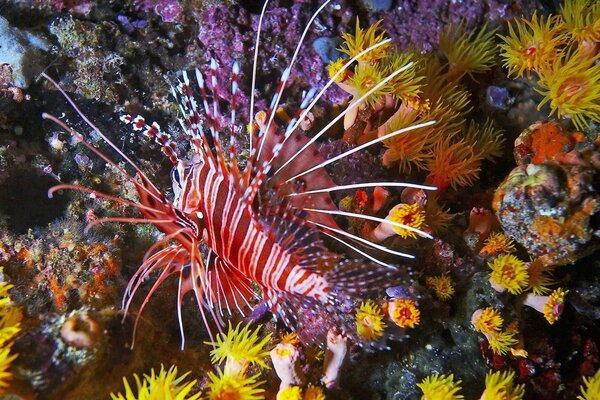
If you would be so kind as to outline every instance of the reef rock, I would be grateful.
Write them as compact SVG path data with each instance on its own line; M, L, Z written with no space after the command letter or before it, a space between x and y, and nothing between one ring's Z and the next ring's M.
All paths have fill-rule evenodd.
M547 264L558 265L570 263L587 255L600 247L600 228L597 223L600 212L600 196L598 192L599 170L590 165L548 162L541 164L527 164L516 167L496 190L493 203L494 209L506 234L524 246L531 255L539 258Z

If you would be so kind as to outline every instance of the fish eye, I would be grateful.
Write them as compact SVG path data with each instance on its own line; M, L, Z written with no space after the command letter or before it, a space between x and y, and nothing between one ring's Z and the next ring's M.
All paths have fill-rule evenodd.
M176 167L172 169L171 173L171 177L173 182L178 182L176 183L180 184L180 175L177 167Z

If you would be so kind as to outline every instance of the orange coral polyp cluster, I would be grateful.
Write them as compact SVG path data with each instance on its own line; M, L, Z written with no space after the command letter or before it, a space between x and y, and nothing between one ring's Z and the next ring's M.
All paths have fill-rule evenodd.
M388 314L391 320L397 325L402 328L412 328L419 324L420 320L420 312L415 301L404 298L398 298L388 302Z
M480 254L491 256L495 256L501 254L509 254L515 251L514 241L508 238L504 233L500 232L495 232L490 235L484 244L480 251Z
M430 159L427 164L427 168L430 172L426 180L426 184L431 184L437 187L441 191L449 187L456 188L460 186L469 186L473 184L477 178L481 165L481 155L475 151L472 144L462 140L455 142L448 140L444 140L437 143L434 148L435 158Z

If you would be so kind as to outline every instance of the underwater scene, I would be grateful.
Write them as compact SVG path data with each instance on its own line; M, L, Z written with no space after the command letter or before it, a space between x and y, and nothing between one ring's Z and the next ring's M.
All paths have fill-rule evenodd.
M0 0L0 400L555 400L600 400L600 0Z

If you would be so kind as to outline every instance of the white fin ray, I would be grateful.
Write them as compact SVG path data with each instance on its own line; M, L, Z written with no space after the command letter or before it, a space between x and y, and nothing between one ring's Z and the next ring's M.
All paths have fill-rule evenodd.
M424 238L433 239L433 236L423 231L413 227L390 220L368 215L366 215L338 210L329 210L309 208L304 208L304 210L312 212L321 213L332 215L344 216L349 217L368 220L390 225L413 232Z
M406 132L425 127L435 124L438 121L432 120L425 122L421 123L412 125L408 127L400 129L383 136L379 137L361 145L351 149L337 156L325 161L302 172L286 180L285 182L291 181L299 177L330 164L341 159L359 151L365 148L393 137Z

